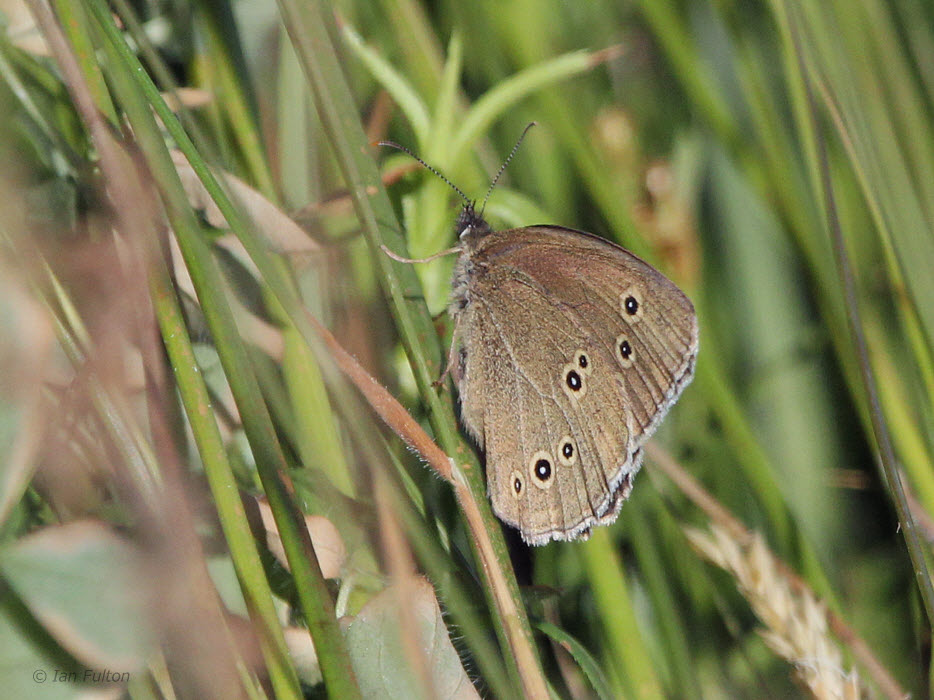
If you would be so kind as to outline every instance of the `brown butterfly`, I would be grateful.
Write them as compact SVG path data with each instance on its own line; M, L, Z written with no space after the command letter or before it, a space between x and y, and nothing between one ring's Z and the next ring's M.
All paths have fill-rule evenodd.
M488 489L496 516L518 529L525 541L534 544L588 537L592 526L613 523L642 462L642 447L692 378L698 349L698 325L693 305L686 295L656 269L621 247L588 233L545 224L495 232L461 191L422 160L468 201L458 221L459 257L454 271L450 312L455 323L450 367L459 391L464 425L485 452Z

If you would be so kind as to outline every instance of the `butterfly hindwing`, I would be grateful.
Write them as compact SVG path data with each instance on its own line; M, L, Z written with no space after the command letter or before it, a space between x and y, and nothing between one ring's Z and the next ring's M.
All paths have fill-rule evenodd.
M539 285L521 276L512 275L504 268L475 279L476 300L458 319L458 333L467 338L465 372L459 388L463 403L462 418L485 448L489 489L497 515L520 528L526 540L572 539L616 513L620 483L628 477L628 484L638 464L634 463L622 379L608 347L592 343L593 329L577 310L544 291ZM545 477L537 479L536 464Z

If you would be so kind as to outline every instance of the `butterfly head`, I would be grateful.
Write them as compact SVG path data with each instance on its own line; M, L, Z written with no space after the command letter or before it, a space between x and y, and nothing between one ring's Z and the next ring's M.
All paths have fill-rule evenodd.
M479 238L491 232L492 229L488 222L484 219L482 211L478 212L474 202L468 201L464 206L457 220L456 229L458 236L461 241L466 241Z
M493 179L478 212L476 205L476 201L470 200L462 190L455 185L438 170L420 158L406 147L391 141L378 141L379 145L394 148L408 154L423 166L447 184L464 200L465 204L458 218L456 229L460 241L467 243L475 241L492 232L492 228L483 217L485 206L507 166L517 151L525 136L535 122L531 122L526 126L518 140Z

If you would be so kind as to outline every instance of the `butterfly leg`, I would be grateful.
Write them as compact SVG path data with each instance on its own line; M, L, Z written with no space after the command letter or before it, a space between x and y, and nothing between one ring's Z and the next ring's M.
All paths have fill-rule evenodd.
M457 329L455 328L447 355L446 365L444 371L437 380L433 383L433 387L437 388L441 387L448 376L452 376L456 384L460 384L463 374L463 367L465 360L465 356L463 352L463 348L459 346L458 340L459 340Z

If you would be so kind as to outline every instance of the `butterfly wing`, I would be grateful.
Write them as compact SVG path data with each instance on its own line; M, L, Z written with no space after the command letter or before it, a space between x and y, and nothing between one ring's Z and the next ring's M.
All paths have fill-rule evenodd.
M525 540L539 544L554 539L576 539L596 524L613 521L642 459L640 448L690 379L697 350L697 326L691 302L661 274L623 249L588 234L550 226L489 233L465 254L468 272L463 306L456 309L456 322L464 356L458 379L464 423L486 450L488 485L496 515L519 528Z
M553 539L575 539L593 526L615 516L619 504L615 496L622 481L638 467L633 458L620 384L596 385L582 367L575 369L582 388L574 394L563 379L557 381L545 368L568 366L567 356L584 347L588 330L575 325L575 315L541 291L506 275L486 279L494 293L491 298L480 298L470 306L464 321L470 339L461 386L464 420L485 447L489 490L496 515L519 528L525 540L538 544ZM584 352L595 367L609 360L597 353ZM511 302L504 307L499 296ZM576 399L583 390L586 399Z

